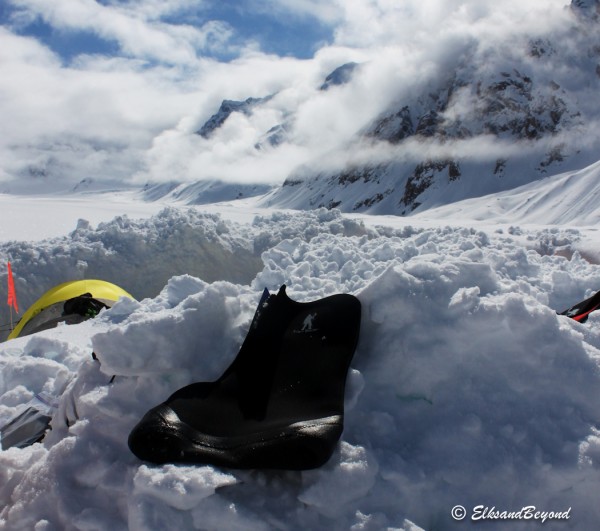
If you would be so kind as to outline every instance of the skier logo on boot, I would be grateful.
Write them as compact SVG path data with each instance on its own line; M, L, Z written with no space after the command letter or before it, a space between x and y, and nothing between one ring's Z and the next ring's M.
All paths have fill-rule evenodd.
M314 332L318 330L317 328L313 328L314 321L317 316L316 311L315 313L311 313L306 316L300 329L293 331L299 333L309 333Z

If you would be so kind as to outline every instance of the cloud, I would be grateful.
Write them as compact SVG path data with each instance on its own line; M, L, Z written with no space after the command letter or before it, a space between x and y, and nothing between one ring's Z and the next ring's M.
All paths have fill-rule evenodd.
M404 0L400 3L387 0L305 0L300 2L265 0L243 5L273 16L311 17L335 28L335 42L319 49L312 58L303 60L263 53L252 43L241 44L232 25L203 17L209 2L143 0L96 2L89 0L10 0L21 9L21 16L40 17L58 31L87 31L120 44L118 56L77 56L68 63L37 40L0 27L0 117L12 126L0 139L0 180L7 181L29 174L48 181L58 179L66 185L87 178L137 183L152 180L193 180L211 178L240 181L281 182L300 166L339 168L353 162L438 153L491 154L509 148L484 137L442 145L410 143L394 147L355 139L388 107L411 101L418 113L418 102L426 98L432 82L450 78L458 71L493 75L512 69L517 59L540 77L582 91L569 61L587 61L569 29L570 20L562 0ZM225 99L241 100L269 95L274 97L251 116L235 113L209 140L194 134ZM524 56L527 42L550 32L561 37L562 69ZM318 90L326 75L349 60L362 64L349 84L324 91ZM448 119L469 114L473 95L458 93L446 113ZM276 148L265 142L265 134L271 127L286 124L288 139ZM221 62L203 54L208 48L235 51L233 59ZM582 105L595 100L592 86L589 93L580 92Z
M103 39L117 42L124 54L134 57L160 61L170 64L182 64L194 62L203 51L225 48L232 34L231 26L221 21L210 20L199 26L164 22L163 18L188 9L193 5L189 0L182 0L160 3L156 1L115 2L105 5L92 0L11 0L21 11L21 16L39 17L55 29L79 32L91 32Z
M388 0L339 0L339 8L343 14L343 20L336 32L336 44L348 46L373 47L395 45L401 45L417 52L423 49L428 50L438 42L443 42L449 35L471 36L483 42L504 39L507 34L528 32L533 35L547 30L547 22L559 18L565 3L561 0L507 0L501 3L494 0L404 0L400 2L392 2Z
M64 67L60 58L32 38L20 37L0 27L0 94L0 114L4 123L10 125L0 139L0 162L5 177L18 178L24 174L47 175L75 182L90 177L111 179L128 177L139 166L142 153L151 143L154 136L173 126L198 100L187 91L186 83L179 84L180 72L176 67L147 68L140 62L124 58L82 58L72 66Z

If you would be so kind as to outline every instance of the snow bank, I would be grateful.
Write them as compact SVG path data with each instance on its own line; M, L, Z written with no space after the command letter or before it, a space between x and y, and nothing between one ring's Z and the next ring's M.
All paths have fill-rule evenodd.
M19 304L25 310L47 290L64 281L97 278L122 286L137 299L156 296L173 275L191 274L208 282L219 280L248 284L262 268L261 252L286 238L299 237L307 240L319 233L352 234L363 230L358 222L342 219L340 215L322 211L295 217L288 214L278 214L267 222L258 217L253 225L226 222L218 215L204 213L192 208L179 208L169 207L150 219L133 220L125 216L119 216L94 228L85 220L80 220L77 229L67 236L35 242L23 241L12 241L0 244L0 255L11 261ZM0 284L0 300L6 300L6 281ZM6 262L0 262L0 277L6 275ZM1 324L6 328L10 320L6 316Z
M203 217L222 249L234 242L262 262L249 281L209 280L188 274L171 277L158 295L138 301L122 300L95 320L0 344L0 424L8 421L36 391L61 393L52 429L41 444L0 453L0 529L221 529L244 530L291 529L463 529L470 524L453 520L451 509L464 505L468 520L477 505L513 512L534 504L539 511L569 512L569 521L546 523L547 528L592 529L600 519L596 493L600 487L600 315L593 314L584 326L555 313L600 288L600 270L575 253L570 259L522 247L523 236L450 228L367 229L333 211L258 218L251 227ZM320 469L302 472L240 471L204 466L152 466L138 461L127 449L127 435L142 414L186 383L217 378L237 354L264 286L274 291L285 281L290 297L303 302L341 291L356 294L363 304L361 337L348 379L345 431L333 459ZM576 230L527 233L531 247L577 240ZM113 246L122 248L121 261L136 248L138 224L130 230L112 230ZM488 529L531 529L532 521L485 521ZM170 212L148 222L176 231L183 215ZM65 240L58 256L74 255L80 239ZM162 255L155 255L153 267L169 270Z

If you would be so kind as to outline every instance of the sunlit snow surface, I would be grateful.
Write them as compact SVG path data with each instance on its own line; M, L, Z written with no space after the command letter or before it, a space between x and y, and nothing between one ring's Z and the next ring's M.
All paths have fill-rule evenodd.
M569 520L545 522L546 529L593 529L600 519L597 494L600 489L600 311L582 325L556 313L600 289L600 268L594 263L599 240L594 227L529 225L516 218L497 223L492 220L357 217L333 211L285 212L255 210L250 201L202 207L169 207L154 215L162 206L122 201L122 216L114 220L106 201L86 202L84 214L73 214L68 230L53 228L49 215L44 240L18 227L3 233L0 254L3 264L10 256L21 310L56 283L77 278L107 278L133 293L138 301L122 300L95 320L0 343L0 425L6 423L40 390L60 397L60 405L45 441L26 448L0 451L0 529L76 530L119 529L145 530L396 529L466 529L475 506L515 512L528 505L547 512L568 512ZM264 286L274 292L285 282L291 298L304 302L340 292L354 293L363 305L361 336L347 381L345 430L333 458L321 469L303 472L241 471L205 466L156 466L140 462L127 448L128 432L147 410L187 383L217 378L233 360L243 340ZM489 520L474 523L487 529L530 529L541 522ZM455 522L450 513L457 504L466 507L466 521ZM58 211L68 225L67 202L57 199ZM33 198L20 198L22 209L32 208ZM3 231L12 222L2 210ZM1 302L7 300L3 280Z

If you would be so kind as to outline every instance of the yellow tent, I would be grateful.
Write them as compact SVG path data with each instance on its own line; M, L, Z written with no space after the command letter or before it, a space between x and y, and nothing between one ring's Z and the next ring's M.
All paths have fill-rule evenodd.
M90 297L108 307L112 306L120 297L134 298L130 294L118 286L109 282L89 279L65 282L49 290L32 305L28 309L7 338L12 339L56 326L60 322L75 323L85 319L81 318L70 321L64 313L64 302L82 296Z

